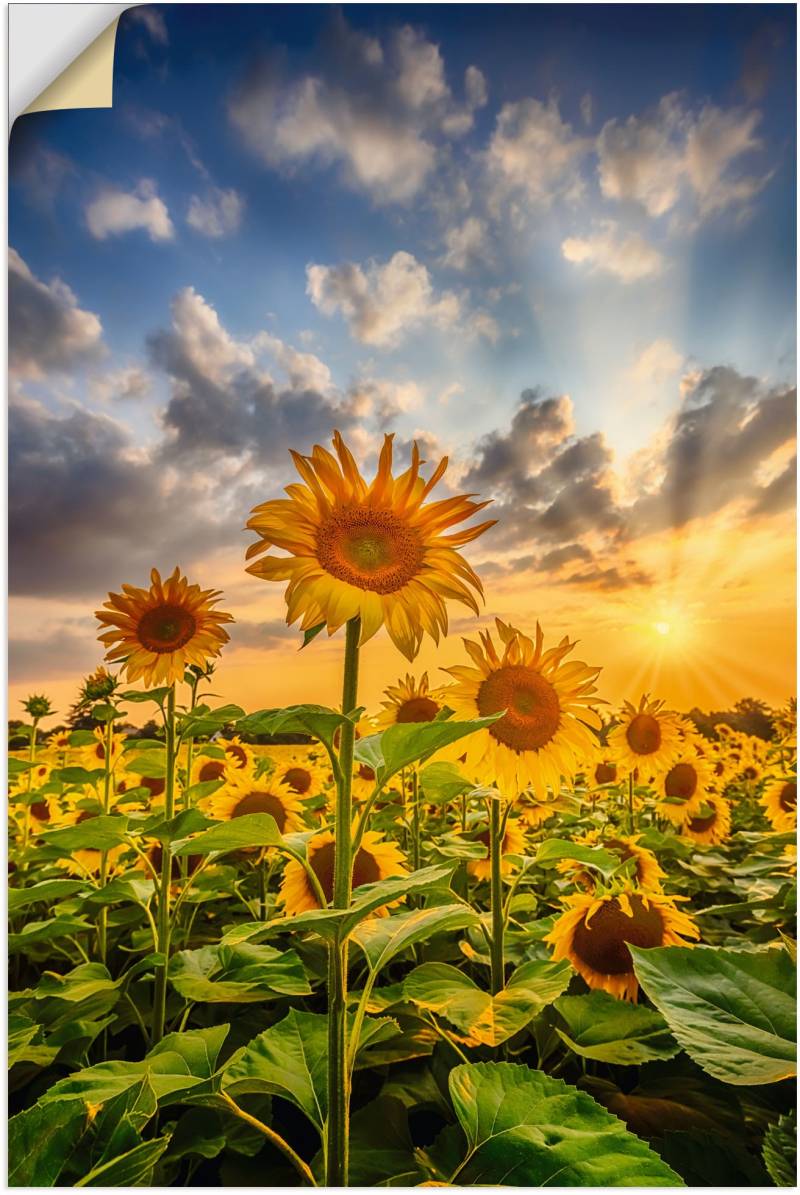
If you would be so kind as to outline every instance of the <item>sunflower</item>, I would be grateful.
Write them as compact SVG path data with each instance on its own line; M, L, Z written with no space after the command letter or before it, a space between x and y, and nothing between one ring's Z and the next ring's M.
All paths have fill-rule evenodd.
M661 880L665 874L653 852L639 844L640 835L618 836L602 839L600 830L594 829L574 839L576 844L588 846L598 846L618 856L621 862L635 860L632 880L639 888L657 892L661 892ZM558 863L558 871L569 877L584 890L593 892L596 884L596 876L577 860L563 859Z
M255 757L251 747L241 741L240 736L233 736L229 739L217 741L216 745L221 746L225 753L227 767L236 770L252 769L255 761Z
M353 863L353 889L381 880L402 876L408 871L402 852L396 844L382 840L378 832L366 831ZM284 906L286 915L290 916L319 908L319 903L304 867L294 859L287 862L280 888L279 900ZM307 859L328 902L333 899L334 860L335 842L334 835L328 831L323 831L312 838L307 845ZM383 907L378 914L386 912Z
M620 769L630 773L638 769L655 773L670 765L681 748L681 734L677 715L663 709L663 701L651 700L645 694L637 707L628 702L624 702L620 723L609 735L609 747Z
M280 761L275 769L274 775L301 799L313 798L323 792L332 781L331 765L329 761L315 758L297 753Z
M80 749L80 758L88 770L94 770L105 767L107 750L106 743L106 731L104 727L96 727L93 732L94 742L88 744ZM112 734L110 754L110 770L115 769L121 757L125 740L124 736L120 734Z
M507 875L513 870L513 864L504 856L525 854L526 842L524 829L519 819L508 817L505 832L501 846L501 868L502 874ZM491 874L491 860L489 856L490 834L488 829L477 834L473 841L484 844L487 848L487 858L472 860L467 863L467 872L477 880L484 880L489 878Z
M796 826L796 807L797 793L796 776L784 776L770 783L765 789L760 799L766 814L776 832L792 832Z
M692 752L680 753L670 767L657 777L655 783L658 796L656 811L677 826L683 825L687 818L697 811L713 788L712 768L710 762Z
M754 787L764 778L765 772L765 768L762 762L757 758L751 755L740 769L739 778L750 787Z
M115 791L117 795L124 795L135 790L145 789L148 795L145 797L143 793L139 792L136 798L137 804L132 804L130 800L124 802L125 813L129 813L135 810L148 808L155 810L163 808L165 802L166 782L165 777L147 777L127 771L121 774L118 770L115 774Z
M446 535L445 530L472 517L488 504L472 502L470 494L425 502L447 468L445 457L425 483L418 473L422 463L417 444L412 445L411 466L396 478L392 474L393 436L385 436L375 479L368 485L338 431L332 439L337 457L317 444L310 457L291 452L302 482L285 487L288 498L268 501L255 508L247 527L260 537L248 550L246 558L261 557L247 568L251 574L269 581L286 581L287 623L300 619L303 632L325 623L329 635L358 615L361 619L361 644L369 640L384 623L393 642L410 661L416 656L425 631L437 642L448 630L446 599L459 601L478 613L476 594L483 596L481 581L457 550L493 525L492 520ZM261 555L273 546L285 552L285 556Z
M599 670L578 662L563 662L574 646L565 636L556 647L543 651L543 632L537 622L535 641L497 618L496 626L504 651L499 655L489 631L480 632L480 643L463 640L474 667L458 666L445 669L457 682L442 691L442 700L455 711L456 718L466 720L503 711L504 715L487 728L479 730L457 744L457 754L465 754L465 771L470 775L500 788L512 796L532 787L540 799L546 799L548 786L557 794L562 776L571 780L579 759L591 750L593 735L585 723L599 721L597 714L590 707Z
M220 596L219 591L201 589L197 584L189 584L177 568L163 583L158 570L152 569L150 590L123 585L123 594L109 593L109 599L95 615L103 628L110 627L97 637L106 645L106 660L121 663L129 681L143 680L145 686L174 683L183 680L187 665L205 665L209 657L218 656L229 637L222 624L233 621L232 615L213 609Z
M216 781L223 782L233 770L230 765L231 762L227 756L221 758L201 752L194 756L192 761L191 778L191 785Z
M619 998L636 1002L638 985L628 944L648 948L670 945L687 946L686 938L698 939L699 931L689 916L679 910L671 899L658 892L638 890L629 884L624 891L599 895L579 894L565 898L566 908L544 940L554 946L553 962L567 958L592 989L602 989Z
M255 777L252 772L243 773L237 772L227 774L224 784L213 793L199 802L199 808L213 818L223 821L231 820L246 815L260 813L270 814L274 819L281 835L303 830L302 806L297 796L288 785L268 776Z
M401 677L394 686L388 686L384 691L387 700L382 702L382 708L375 720L376 730L381 731L397 723L419 723L434 721L444 707L431 690L427 672L424 672L418 682L408 673L403 681Z
M689 814L682 826L682 834L699 844L716 844L725 840L730 835L731 821L731 807L729 802L716 793L707 792L704 796L700 807Z

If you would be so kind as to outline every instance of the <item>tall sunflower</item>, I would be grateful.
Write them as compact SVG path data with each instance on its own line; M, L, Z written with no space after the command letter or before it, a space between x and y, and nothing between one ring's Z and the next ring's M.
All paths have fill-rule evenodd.
M761 797L761 803L775 831L783 833L791 832L795 829L797 820L797 785L795 776L784 776L773 781L767 785Z
M670 898L654 891L640 891L629 884L623 891L599 895L579 894L565 898L566 908L544 940L554 946L553 962L567 958L591 988L602 989L619 998L636 1002L638 985L628 944L648 948L670 945L687 946L686 938L699 939L699 931L689 916L679 910Z
M600 670L576 661L564 662L574 645L566 636L557 646L544 651L544 634L537 622L535 641L499 619L495 621L502 648L500 655L489 631L480 632L480 643L463 640L474 666L456 666L445 669L457 682L442 691L442 700L455 711L455 718L472 719L506 710L505 714L486 729L477 731L457 744L458 754L465 753L464 770L471 777L498 787L512 797L531 787L542 800L546 799L548 785L557 795L562 777L571 780L580 759L590 752L593 736L586 723L599 724L599 718L591 706L596 700L594 683Z
M448 630L445 598L461 602L479 613L475 593L482 596L481 581L457 550L483 533L495 521L489 521L445 535L446 530L468 519L486 506L465 494L428 503L427 499L447 468L447 457L440 462L426 483L420 476L421 457L415 442L410 467L396 478L392 473L393 436L385 437L375 478L368 485L338 431L332 437L336 456L317 444L309 457L292 451L292 458L302 481L286 487L287 499L270 500L256 507L247 525L260 539L249 547L246 558L261 557L248 567L249 573L269 581L286 581L287 623L300 619L304 632L324 623L330 635L355 616L361 617L361 644L385 625L392 640L410 661L417 655L425 631L437 642ZM283 556L261 555L274 547L287 553Z
M203 666L210 657L219 655L229 637L222 624L233 621L231 615L213 608L221 595L218 591L201 589L198 585L189 583L177 567L163 583L158 570L152 569L150 589L143 589L123 584L123 594L110 593L108 602L94 615L106 630L97 637L106 645L106 660L121 663L129 681L143 680L146 687L182 681L188 665Z
M403 723L417 723L433 721L443 708L442 703L431 689L427 672L424 672L418 681L409 673L404 679L400 678L395 685L387 686L384 692L386 699L381 703L382 707L375 719L375 725L378 730L383 730L394 724Z
M505 857L511 855L525 855L526 841L524 828L520 820L508 817L505 832L501 846L501 874L509 874L512 870L512 863ZM489 878L491 874L491 860L489 856L490 838L490 831L486 829L476 835L474 841L481 843L487 847L487 858L471 860L467 863L467 870L470 875L479 880L484 880Z
M700 807L689 814L682 825L681 834L699 844L710 845L724 841L730 835L731 821L731 807L729 802L716 793L708 792L704 796Z
M679 753L672 763L654 780L658 797L656 808L657 812L678 827L697 811L714 787L713 772L711 762L691 751Z
M303 809L297 796L288 785L268 776L255 777L251 772L232 772L227 774L225 783L212 794L199 802L199 808L211 817L224 821L255 813L266 813L273 817L281 835L304 830Z
M408 870L403 854L395 843L382 840L378 832L366 831L353 861L353 891L364 885L406 874ZM319 908L319 903L304 866L296 860L288 860L280 887L279 899L288 916ZM330 902L333 897L335 838L331 832L324 831L312 837L307 846L307 860L318 881L326 900ZM384 909L377 911L382 914Z
M650 699L648 695L643 695L638 707L629 702L624 703L619 724L609 735L608 745L620 769L628 773L640 769L649 774L653 774L669 766L681 748L682 738L678 715L663 709L663 701Z

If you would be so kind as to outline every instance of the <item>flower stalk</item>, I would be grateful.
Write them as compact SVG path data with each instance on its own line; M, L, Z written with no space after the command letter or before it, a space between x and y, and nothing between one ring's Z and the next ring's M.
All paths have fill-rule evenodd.
M490 828L490 867L491 948L490 952L491 970L491 988L493 996L505 988L504 944L505 918L505 910L503 904L502 879L502 848L505 829L506 811L504 811L500 796L489 798Z
M156 1044L163 1038L166 1013L167 979L171 931L170 898L172 860L171 844L166 840L162 845L161 873L158 888L157 929L157 949L163 960L156 968L153 1010L152 1044ZM165 783L165 820L170 821L174 815L174 798L176 754L175 686L173 682L168 692L164 717L166 746Z

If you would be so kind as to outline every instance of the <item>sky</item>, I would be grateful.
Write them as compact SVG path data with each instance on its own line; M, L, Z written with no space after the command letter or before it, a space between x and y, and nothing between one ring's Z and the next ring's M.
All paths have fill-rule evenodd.
M244 573L248 512L294 480L289 448L306 453L340 429L368 475L387 431L402 463L416 438L430 467L449 456L443 490L490 497L497 525L466 551L486 588L481 617L454 606L449 637L438 648L427 642L411 670L441 684L442 668L463 661L461 640L500 617L531 633L539 619L549 643L566 635L579 641L574 656L602 669L599 694L613 704L650 690L677 708L722 708L745 695L780 704L795 690L795 10L793 5L184 5L129 8L118 23L112 108L32 114L16 120L10 148L9 716L30 691L47 691L62 717L101 655L92 612L123 583L145 585L153 565L221 590L236 622L214 680L213 692L250 710L302 701L336 702L343 642L319 638L300 653L298 631L286 627L282 589ZM363 650L361 698L369 707L407 666L383 632Z

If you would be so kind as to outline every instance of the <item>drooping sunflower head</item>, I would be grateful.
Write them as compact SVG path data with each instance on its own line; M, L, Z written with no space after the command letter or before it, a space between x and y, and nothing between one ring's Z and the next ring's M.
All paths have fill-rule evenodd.
M761 803L775 831L781 833L789 833L795 829L797 821L797 792L796 775L780 777L767 785L761 797Z
M456 718L470 719L506 711L489 728L479 730L457 744L458 755L465 754L464 771L483 783L494 784L511 797L531 787L541 799L546 799L548 786L557 794L562 777L572 779L579 760L591 751L593 737L588 724L597 725L600 719L591 706L597 702L594 683L600 670L575 661L564 662L574 645L566 636L558 645L545 651L543 631L537 622L535 641L497 618L496 625L502 648L499 652L489 631L480 632L480 643L463 640L473 666L456 666L446 669L456 682L442 691L442 700L455 711Z
M513 869L513 865L508 856L524 855L526 851L525 827L520 819L508 817L501 847L501 870L503 874L509 874ZM488 829L480 832L474 837L474 841L481 843L487 848L487 858L471 860L467 863L467 872L477 880L487 880L491 873L491 861L489 857L490 834Z
M382 840L378 832L366 831L353 861L353 891L364 885L406 874L408 869L403 855L398 846L392 842ZM291 859L286 865L280 888L279 900L289 916L319 908L319 901L305 869L298 861ZM335 842L334 835L327 830L312 837L307 846L307 860L318 881L325 898L329 903L333 898ZM387 910L381 908L377 913L382 914Z
M544 940L553 945L553 961L567 958L592 989L602 989L619 998L636 1002L639 989L628 944L645 948L673 945L688 946L687 938L699 939L699 932L691 918L679 910L671 899L658 892L640 890L631 885L615 894L590 895L582 893L564 899L566 908Z
M723 841L729 836L731 827L731 807L729 802L720 795L709 791L704 796L699 806L688 815L682 825L682 834L699 844L716 844Z
M280 833L286 834L304 830L303 807L298 797L287 784L281 782L274 776L264 776L256 777L252 771L227 771L224 784L213 793L198 802L199 808L209 816L219 820L227 821L251 814L268 814L273 817Z
M658 798L656 806L657 812L677 826L683 825L689 817L697 811L714 787L713 766L710 760L689 751L680 753L673 760L670 766L664 769L655 779Z
M620 714L620 721L609 736L609 746L621 770L629 774L637 769L652 774L668 766L681 749L681 734L678 716L672 712L664 710L662 701L651 699L645 694L637 707L626 701Z
M204 665L209 657L218 656L229 637L222 625L233 621L232 616L214 608L221 594L217 591L201 589L198 585L189 583L177 567L163 583L158 570L152 569L150 589L143 589L123 584L123 594L110 593L109 599L95 615L104 630L98 637L106 647L106 659L120 664L129 681L143 680L146 686L169 684L183 679L186 668L191 664Z
M415 442L409 468L395 478L392 471L393 436L385 437L375 478L368 484L338 431L332 437L336 456L317 444L309 457L291 453L302 482L285 487L288 498L268 501L255 508L247 526L260 537L247 551L250 573L265 580L286 581L287 623L300 619L304 632L324 623L330 635L355 616L361 617L361 643L366 642L383 624L402 654L413 661L426 631L437 642L448 630L446 599L459 601L478 613L476 595L483 596L480 580L458 550L493 525L493 520L447 534L448 529L469 519L488 504L463 495L430 502L429 496L447 468L445 457L426 482L419 474L422 461ZM262 555L273 547L286 552L284 556Z
M386 700L382 702L382 708L375 720L376 730L383 730L394 724L433 722L444 707L437 694L431 690L427 671L421 675L418 681L409 673L404 679L399 679L396 685L388 686L384 691Z

